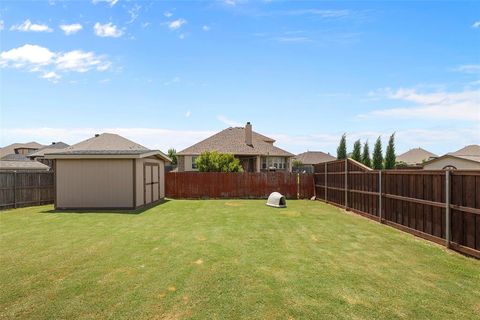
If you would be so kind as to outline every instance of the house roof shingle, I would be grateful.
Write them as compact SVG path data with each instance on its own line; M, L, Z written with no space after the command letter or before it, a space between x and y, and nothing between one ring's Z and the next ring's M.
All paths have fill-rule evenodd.
M469 145L465 147L458 150L454 152L446 154L449 155L454 156L473 161L480 162L480 145Z
M43 147L45 147L44 146L36 142L31 142L27 143L17 143L11 144L0 149L0 158L1 158L9 154L13 154L15 153L15 149L20 148L39 149Z
M110 133L103 133L73 145L61 150L47 153L45 155L47 159L65 158L71 156L76 158L80 158L83 156L109 156L113 157L118 156L134 157L143 156L157 156L167 161L172 161L164 154L158 150L151 150L141 145L119 135Z
M273 145L275 140L260 134L254 131L252 133L252 146L245 144L245 128L241 127L230 127L206 139L183 150L176 154L180 156L185 155L198 155L206 151L216 151L221 153L225 153L237 155L264 155L290 157L295 155Z
M44 164L37 161L29 160L25 160L21 161L17 160L11 161L5 160L1 160L0 163L0 170L48 170L51 168L50 167Z
M312 165L325 162L331 161L336 159L335 157L329 154L319 151L308 151L295 156L295 160L300 160L303 164L308 165Z
M42 157L46 154L48 153L52 153L60 150L69 147L69 145L63 142L56 142L52 144L41 148L39 149L35 152L28 155L28 157L33 158L38 157Z
M430 158L437 157L437 155L419 147L419 148L410 149L410 150L396 157L396 161L401 161L409 165L413 165L420 164L425 160L427 160Z

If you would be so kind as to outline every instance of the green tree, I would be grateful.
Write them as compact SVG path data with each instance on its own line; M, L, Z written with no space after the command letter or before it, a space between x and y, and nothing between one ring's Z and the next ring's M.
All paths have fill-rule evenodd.
M396 164L395 145L395 133L394 133L390 136L389 141L386 149L385 162L385 169L394 169Z
M297 168L303 166L303 165L302 161L298 160L293 160L292 165L293 167Z
M372 166L371 161L369 147L368 140L364 143L362 155L361 161L363 164L369 167L371 167Z
M373 169L379 170L383 169L383 162L382 145L380 136L379 136L376 141L375 146L374 144L374 149L372 158L373 162Z
M243 170L242 166L240 165L240 161L231 154L227 154L219 153L216 151L211 152L207 151L197 157L196 162L197 167L200 172L242 172Z
M176 149L172 148L171 147L168 151L168 156L172 161L172 165L177 165L177 160Z
M352 153L351 158L356 161L361 162L361 143L360 139L356 141L355 142L353 148L353 149Z
M341 138L340 143L337 149L337 159L346 159L347 157L346 140L346 133L344 133Z

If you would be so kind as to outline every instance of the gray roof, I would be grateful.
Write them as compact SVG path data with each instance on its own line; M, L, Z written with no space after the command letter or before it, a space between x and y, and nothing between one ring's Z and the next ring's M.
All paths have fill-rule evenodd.
M275 140L260 134L254 131L252 133L252 145L247 145L245 141L245 128L241 127L230 127L196 144L177 153L177 155L198 155L206 151L216 151L221 153L225 153L237 155L263 155L291 157L294 155L273 145Z
M167 161L171 161L167 156L158 150L151 150L119 135L110 133L103 133L63 149L47 153L45 155L48 159L63 158L67 156L73 156L77 158L84 156L131 156L134 158L144 156L157 156Z
M30 142L26 143L17 143L11 144L0 149L0 159L8 154L12 154L15 153L15 149L19 148L38 149L42 148L44 146L36 142Z
M28 157L33 158L39 157L43 157L45 154L55 152L65 148L69 147L69 145L63 142L55 142L50 145L43 147L39 149L35 152L28 155Z
M48 170L51 168L50 167L44 164L37 161L28 160L22 161L13 161L1 160L0 163L0 170Z
M409 165L413 165L420 164L425 161L430 159L431 158L437 157L437 155L426 150L421 148L414 148L402 154L397 156L396 159L397 161L401 161Z
M300 160L303 164L308 165L312 165L329 161L336 160L336 157L333 156L327 153L326 153L319 151L308 151L295 156L295 160Z

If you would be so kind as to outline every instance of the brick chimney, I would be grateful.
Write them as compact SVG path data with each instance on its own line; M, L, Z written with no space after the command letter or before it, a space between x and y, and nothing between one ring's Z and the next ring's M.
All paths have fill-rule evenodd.
M245 143L250 146L253 146L252 135L252 126L250 122L247 122L246 126L245 127Z

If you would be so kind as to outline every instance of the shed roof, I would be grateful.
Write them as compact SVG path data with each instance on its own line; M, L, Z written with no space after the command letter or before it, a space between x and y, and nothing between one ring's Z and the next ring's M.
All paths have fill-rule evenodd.
M37 161L29 160L18 161L18 160L11 161L7 160L1 160L0 163L0 170L48 170L51 168L50 167L44 164Z
M103 133L83 141L61 150L45 154L46 159L89 158L134 158L157 157L167 161L171 161L171 159L159 150L151 150L119 135L110 133Z
M327 153L326 153L319 151L309 151L302 153L295 156L295 160L300 160L303 164L308 165L312 165L325 162L331 161L336 159L335 157Z
M194 145L179 152L177 155L198 155L206 151L214 151L237 155L264 155L290 157L295 156L289 152L275 146L273 144L275 140L260 134L254 131L252 133L252 145L247 145L245 141L245 127L230 127Z
M409 165L413 165L420 164L424 161L434 157L437 157L437 155L424 149L419 147L419 148L410 149L410 150L396 157L396 160L404 162Z

